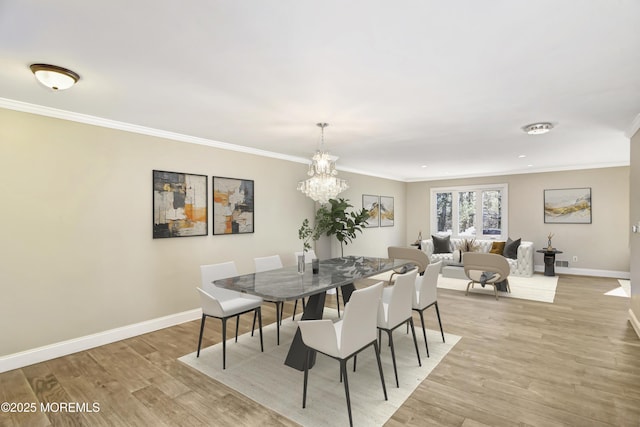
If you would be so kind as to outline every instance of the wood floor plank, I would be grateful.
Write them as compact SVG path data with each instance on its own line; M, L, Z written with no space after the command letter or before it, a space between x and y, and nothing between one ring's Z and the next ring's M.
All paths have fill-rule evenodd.
M627 321L629 299L603 295L619 286L616 279L569 276L560 276L554 304L506 298L495 299L486 295L468 295L454 290L439 290L439 306L445 331L463 337L389 421L387 426L506 427L605 426L640 427L640 341ZM101 412L51 416L40 412L16 414L0 413L0 425L9 427L63 425L117 426L159 426L240 425L295 426L293 422L178 361L179 357L196 350L200 321L191 321L183 324L9 372L0 375L0 397L6 401L43 402L61 400L99 402ZM211 319L207 322L203 345L208 346L221 341L221 323ZM263 308L264 325L275 322L275 305L264 303ZM428 329L438 329L435 313L428 309L424 314ZM242 316L239 333L251 331L252 316ZM284 321L291 321L293 303L286 303ZM327 299L326 306L335 308L334 296ZM236 322L230 321L229 335L233 334ZM371 285L373 281L363 281L358 286Z

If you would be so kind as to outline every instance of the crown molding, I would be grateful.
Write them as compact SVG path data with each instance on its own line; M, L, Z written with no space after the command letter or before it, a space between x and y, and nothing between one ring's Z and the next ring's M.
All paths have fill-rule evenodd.
M0 108L2 108L65 120L123 131L168 139L176 141L202 145L232 151L306 164L310 164L310 159L243 146L172 132L98 117L19 101L4 98L0 98ZM401 178L372 173L367 171L336 166L336 170L404 182Z
M640 129L640 114L638 114L632 122L628 130L625 132L625 136L631 139Z
M4 98L0 98L0 108L2 108L70 121L134 133L157 137L176 141L201 145L232 151L305 164L309 165L310 159L243 146L142 126L54 108ZM378 174L368 171L341 166L335 166L338 171L408 183L457 179L537 173L601 168L610 167L628 166L629 162L598 164L539 169L530 169L515 171L494 172L487 174L475 174L412 178L405 178L382 174ZM637 115L625 135L630 138L640 129L640 114Z
M42 106L4 98L0 98L0 108L4 108L29 113L86 124L123 131L168 139L176 141L191 143L266 157L275 158L300 163L309 163L309 159L242 146L188 135L116 121L79 113Z
M582 170L629 166L631 164L628 161L624 162L615 162L591 164L587 164L575 166L570 166L547 168L529 168L525 169L500 172L494 172L483 174L463 174L443 176L436 176L411 179L405 179L404 182L412 183L417 182L423 182L438 181L460 179L469 179L483 177L492 177L512 175L533 174L540 173L561 172L565 171Z

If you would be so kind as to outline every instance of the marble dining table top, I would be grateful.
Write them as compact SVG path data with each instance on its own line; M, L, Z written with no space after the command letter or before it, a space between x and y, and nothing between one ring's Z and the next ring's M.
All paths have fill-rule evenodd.
M307 264L304 274L298 273L297 266L288 266L283 268L267 271L242 275L214 281L214 285L220 287L259 296L269 300L278 301L294 300L326 291L330 289L353 283L355 280L365 278L410 264L412 260L382 258L359 256L346 256L348 257L333 258L319 261L319 270L317 274L313 274L311 264Z

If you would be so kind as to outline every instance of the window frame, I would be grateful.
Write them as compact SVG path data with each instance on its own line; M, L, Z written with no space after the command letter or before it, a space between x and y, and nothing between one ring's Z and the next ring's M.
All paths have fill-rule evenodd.
M490 184L458 186L434 187L430 189L430 226L432 235L449 235L453 238L473 238L487 240L506 240L508 236L508 183L500 183L498 184ZM501 232L499 235L493 234L477 234L477 231L483 232L483 226L482 205L483 200L482 191L501 191ZM472 191L476 193L475 220L476 236L460 235L459 225L459 193ZM437 232L437 202L436 195L439 193L452 193L452 228L451 233L441 232Z

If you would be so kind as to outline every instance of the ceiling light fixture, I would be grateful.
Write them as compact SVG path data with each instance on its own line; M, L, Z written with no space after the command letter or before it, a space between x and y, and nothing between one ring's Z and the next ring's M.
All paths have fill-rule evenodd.
M327 203L329 199L333 199L341 192L349 188L346 180L337 178L337 171L335 168L335 161L328 152L324 150L324 128L329 125L326 123L317 123L317 126L321 128L321 147L315 153L312 158L308 173L310 178L299 182L297 188L307 196L321 204Z
M544 122L540 123L536 123L525 126L522 128L527 134L532 135L537 135L546 133L550 131L554 127L553 124L547 122Z
M78 74L65 68L53 65L43 64L33 64L29 66L38 81L45 86L46 86L55 91L68 89L74 85L80 78Z

